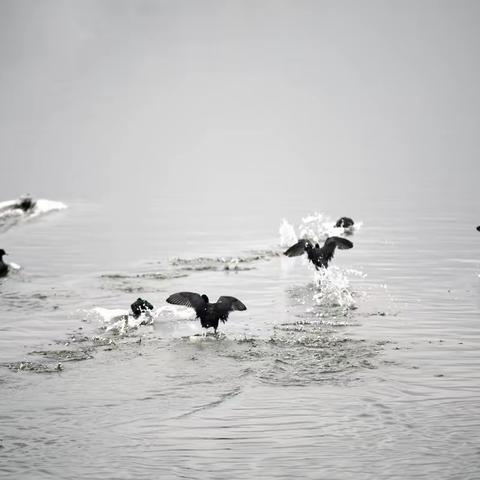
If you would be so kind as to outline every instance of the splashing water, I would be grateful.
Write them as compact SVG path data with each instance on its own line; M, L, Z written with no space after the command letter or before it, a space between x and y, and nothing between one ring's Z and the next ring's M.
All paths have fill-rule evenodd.
M285 219L282 219L282 223L279 228L280 242L280 247L288 247L291 245L295 244L298 240L294 227Z
M299 236L302 238L308 238L316 242L320 242L333 234L334 226L334 222L328 217L320 213L314 213L313 215L309 215L303 218L302 217L302 222L299 227Z
M4 231L8 230L12 226L21 222L30 220L52 212L66 209L67 205L62 202L43 199L39 199L35 201L35 205L27 211L25 211L17 207L19 200L12 200L0 202L0 229Z
M62 202L43 199L39 199L35 201L35 206L26 212L20 208L14 207L18 204L19 200L11 200L0 202L0 217L15 216L33 218L40 215L55 211L66 209L67 205Z
M352 227L347 228L339 227L335 227L335 222L329 217L317 212L303 217L301 223L298 228L298 236L292 225L285 219L283 219L279 229L280 239L280 244L283 248L289 246L297 242L299 238L307 238L315 242L322 243L327 237L334 236L340 236L346 234L352 234L361 228L363 222L358 222Z
M65 203L58 201L54 201L46 199L38 199L32 211L28 217L33 218L52 212L67 209L67 205Z
M332 267L328 269L323 268L314 272L314 279L319 292L314 295L314 300L319 306L336 307L340 307L348 309L352 309L356 308L356 303L353 297L350 287L350 282L345 271L343 271L336 267ZM356 273L353 270L348 273L353 273L363 275L361 272Z
M100 321L101 327L105 333L111 333L117 335L126 335L132 331L136 330L141 326L152 325L165 314L167 314L179 320L194 320L196 315L193 309L182 306L166 305L141 314L138 318L133 317L129 311L125 309L110 309L102 307L96 307L86 312L88 317L92 316Z

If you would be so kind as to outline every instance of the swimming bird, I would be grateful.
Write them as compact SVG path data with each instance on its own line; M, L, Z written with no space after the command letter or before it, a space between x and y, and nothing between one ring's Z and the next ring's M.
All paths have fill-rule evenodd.
M477 231L479 231L480 233L480 226L478 226L476 227Z
M220 319L224 324L227 320L230 312L235 311L245 311L247 308L241 301L234 297L228 296L220 296L216 303L210 303L208 296L204 294L200 295L196 293L188 292L179 292L169 296L166 301L171 304L186 306L195 309L196 317L200 319L203 328L208 328L213 327L216 334Z
M354 220L348 217L340 217L342 218L338 219L335 225L335 227L339 227L348 228L353 226L354 224Z
M131 308L133 315L134 318L138 318L143 313L145 313L154 308L153 305L148 302L148 301L141 298L138 298L135 302L131 304Z
M4 262L3 260L3 256L8 254L2 249L0 249L0 277L6 276L8 273L9 269L9 265Z
M332 259L336 248L343 249L350 249L353 247L353 243L345 238L333 236L326 239L324 244L321 248L318 243L314 244L309 239L302 239L285 251L284 254L289 257L299 256L306 252L308 258L315 266L317 270L321 267L327 268L329 263Z
M36 203L29 195L25 195L27 196L20 197L19 201L12 207L15 208L20 209L26 212L31 210L35 207Z

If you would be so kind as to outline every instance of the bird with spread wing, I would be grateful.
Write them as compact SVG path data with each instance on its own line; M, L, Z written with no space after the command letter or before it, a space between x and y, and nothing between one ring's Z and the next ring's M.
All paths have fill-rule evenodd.
M285 251L284 255L291 257L299 256L306 252L308 258L315 266L317 270L322 267L327 268L330 261L333 259L336 248L341 249L350 249L354 246L351 241L341 237L333 236L328 238L327 238L322 248L318 243L314 243L307 239L302 239Z
M213 327L216 334L220 319L224 324L227 320L230 312L237 311L243 311L247 309L245 305L241 301L234 297L228 296L220 296L216 303L210 303L206 294L201 295L193 292L179 292L169 296L166 301L171 304L186 306L195 309L196 317L200 319L203 328L208 328Z

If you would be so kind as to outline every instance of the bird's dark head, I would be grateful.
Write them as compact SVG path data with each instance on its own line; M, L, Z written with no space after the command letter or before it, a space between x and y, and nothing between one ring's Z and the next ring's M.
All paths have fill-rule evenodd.
M207 295L203 294L201 296L202 298L205 302L206 303L208 304L209 303L209 299Z
M348 228L353 226L354 224L354 220L348 217L340 217L342 218L338 219L335 225L335 227L339 227Z
M4 249L0 249L0 258L7 254Z

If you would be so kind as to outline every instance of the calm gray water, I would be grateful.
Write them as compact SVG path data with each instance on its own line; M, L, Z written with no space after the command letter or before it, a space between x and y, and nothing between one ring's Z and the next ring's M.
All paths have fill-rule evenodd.
M4 0L0 2L0 201L13 200L28 192L42 200L37 216L0 215L0 246L19 267L0 280L0 477L8 479L297 478L324 479L480 479L480 245L479 180L480 68L480 3L467 1L214 1ZM362 224L352 237L354 249L338 252L328 273L317 274L304 260L282 257L280 225L284 218L299 232L303 218L316 212L331 218L349 215ZM204 333L188 311L166 305L165 299L175 291L238 296L249 310L233 313L216 338ZM140 295L156 306L153 323L134 328L114 319ZM314 225L325 234L327 218Z

